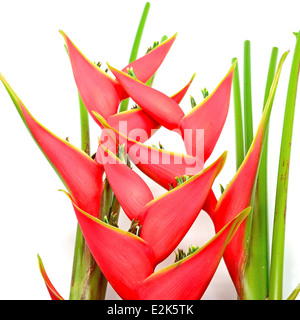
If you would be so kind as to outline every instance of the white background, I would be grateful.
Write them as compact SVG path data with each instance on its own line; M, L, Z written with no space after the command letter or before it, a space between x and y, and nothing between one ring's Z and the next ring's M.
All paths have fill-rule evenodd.
M154 87L170 95L176 92L186 84L194 72L198 73L189 92L199 102L202 98L200 89L207 88L210 93L228 71L233 57L239 57L241 72L243 60L243 44L246 39L251 40L252 60L252 84L254 128L257 126L261 112L267 71L272 46L279 47L280 56L286 49L291 51L284 65L271 117L269 159L270 233L271 238L279 150L288 79L295 42L294 31L300 30L300 1L191 1L152 0L139 56L145 53L146 48L165 34L170 37L177 31L178 36L168 56L158 72ZM122 68L127 64L136 29L145 2L136 0L118 1L67 0L37 1L0 0L0 70L34 116L44 125L62 138L68 137L71 143L80 146L78 101L76 89L68 59L63 46L64 40L57 30L62 29L91 61L108 62L117 68ZM37 254L41 255L49 277L62 296L68 299L76 224L75 216L68 199L58 190L62 184L28 133L3 86L0 85L0 136L1 142L0 189L1 201L0 224L0 299L50 299L38 269ZM298 101L296 110L287 214L284 298L300 283L299 234L300 218L299 207L297 203L300 173L297 164L299 160L299 129L300 118ZM231 103L227 122L215 150L207 164L213 162L224 150L228 150L228 158L224 169L214 184L216 193L219 197L219 183L226 185L234 174L235 166L235 153L233 107ZM222 262L203 299L236 299L235 291ZM203 245L213 234L212 224L205 213L201 213L181 247L185 249L191 244ZM166 149L180 150L182 146L177 136L169 135L163 130L161 134L154 137L154 142L161 141ZM95 150L100 130L91 120L92 145ZM188 94L181 104L185 113L190 107ZM147 179L155 195L164 191ZM119 299L110 287L107 294L108 299Z

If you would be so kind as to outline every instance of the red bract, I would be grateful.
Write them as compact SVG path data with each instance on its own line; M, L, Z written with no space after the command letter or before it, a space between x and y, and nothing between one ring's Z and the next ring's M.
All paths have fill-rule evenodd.
M183 118L180 122L180 127L187 153L193 156L197 156L197 130L202 129L204 130L204 162L208 159L212 152L217 142L222 130L228 114L233 74L236 64L234 63L225 77L213 92L202 102L196 106L187 114ZM188 138L185 137L189 134Z
M93 216L99 216L102 188L102 178L103 172L101 166L94 161L89 156L79 149L73 146L68 142L59 138L49 131L33 118L19 98L1 74L0 78L11 97L21 117L32 136L66 187L72 195L77 204L89 211Z
M47 288L49 292L50 296L52 300L64 300L62 296L60 295L52 284L46 272L42 261L39 255L38 258L39 268L42 276L45 282Z
M272 104L275 94L282 66L287 54L286 52L281 59L271 88L269 97L264 110L256 135L248 152L242 164L232 180L225 190L218 202L213 213L210 215L213 221L217 232L239 212L249 206L251 202L255 188L256 181L262 149L268 127ZM249 233L245 232L247 227L251 228L251 219L247 219L240 227L237 233L225 251L224 259L241 300L243 299L245 287L244 282L244 274L248 258L248 251Z

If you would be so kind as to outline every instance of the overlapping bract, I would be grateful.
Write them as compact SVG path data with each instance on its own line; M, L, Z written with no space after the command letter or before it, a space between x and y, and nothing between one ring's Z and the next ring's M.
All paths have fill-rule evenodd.
M226 152L214 163L176 188L155 199L153 197L149 188L137 174L124 163L118 160L107 149L105 152L111 159L103 159L103 164L106 175L111 186L122 207L129 218L139 220L142 227L140 236L150 244L154 251L156 264L165 259L177 246L191 226L200 212L214 181L215 177L219 174L225 162L226 156ZM126 185L125 189L118 187L121 185ZM185 222L179 223L180 219ZM104 158L104 151L101 157Z
M80 95L89 113L103 130L95 160L48 131L33 118L5 79L1 78L25 124L39 146L66 186L81 229L89 248L102 271L111 284L123 299L200 299L213 275L224 252L228 268L239 294L242 290L241 275L245 254L245 219L250 213L249 205L268 119L270 108L265 113L252 147L241 168L218 202L211 188L225 162L226 152L203 170L205 163L212 153L223 128L228 112L234 64L214 92L186 115L179 105L193 79L181 90L171 97L144 84L157 70L174 42L176 35L120 71L110 66L114 79L88 60L77 48L65 33L61 32L66 43L76 84ZM163 270L155 271L156 266L174 250L183 238L202 209L208 212L215 226L216 235L209 243L186 258ZM138 221L140 228L139 236L121 230L98 219L102 189L102 181L104 172L113 191L129 219ZM148 146L144 144L160 126L178 132L185 144L187 154L180 154ZM139 175L116 156L117 146L123 143L130 159L139 169L168 191L155 200L149 188ZM138 109L117 113L119 102L130 96L138 105ZM51 283L39 258L40 269L52 299L63 299ZM251 180L247 182L247 192L241 201L237 201L241 192L241 187L246 177ZM127 133L140 128L146 135L139 135L139 141ZM198 131L204 130L203 148L199 148ZM127 68L133 68L136 79L127 73ZM122 131L121 125L124 120L127 131ZM179 185L177 177L181 177L183 183Z
M92 217L74 205L75 212L85 238L100 268L115 289L123 299L163 299L167 300L174 299L198 299L202 296L214 273L218 265L227 244L231 239L237 228L249 213L250 209L245 210L221 230L207 245L185 259L167 268L154 272L155 264L155 259L153 250L146 240L114 227L108 225L99 220ZM210 261L209 268L206 261Z

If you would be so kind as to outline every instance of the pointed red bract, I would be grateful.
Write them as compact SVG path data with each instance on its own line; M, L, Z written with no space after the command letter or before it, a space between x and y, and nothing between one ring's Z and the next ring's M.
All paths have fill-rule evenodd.
M180 127L184 141L187 153L193 156L198 156L197 143L197 130L204 130L204 162L208 159L212 152L217 142L223 128L228 112L230 100L231 88L232 81L235 64L233 64L228 73L215 90L202 102L196 106L187 114L183 118L180 123Z
M128 94L136 103L138 105L154 119L158 122L163 126L171 130L173 129L177 129L182 118L183 118L184 114L182 110L178 104L168 96L157 90L146 85L140 81L130 76L129 75L110 66L109 68L115 76L124 89Z
M142 144L130 139L128 139L126 144L129 157L132 162L145 174L160 185L166 189L169 190L171 186L176 186L176 177L180 177L186 175L188 176L198 174L203 168L203 162L193 157L187 155L160 149Z
M184 97L188 90L194 79L196 74L193 74L192 78L190 80L185 87L180 90L180 91L175 94L174 93L171 97L173 101L174 100L177 104L181 104L180 103Z
M243 162L234 177L226 188L219 200L215 208L215 212L211 215L216 231L217 232L239 212L250 205L255 189L256 181L263 145L267 131L272 106L282 66L287 55L287 51L282 57L279 63L270 91L269 97L266 103L264 111L254 139L250 148ZM227 247L224 254L224 260L228 269L239 296L242 300L244 297L244 272L248 257L248 252L249 232L246 232L248 227L251 228L251 219L246 219L242 224L231 242Z
M75 212L81 229L87 244L97 263L103 273L114 289L115 289L122 299L136 299L136 287L147 277L154 272L154 257L152 248L142 239L130 233L111 226L93 217L82 210L72 201Z
M160 66L168 53L176 38L177 34L174 35L174 36L168 39L157 46L149 52L140 58L132 62L121 70L126 73L128 68L133 68L136 76L140 81L144 83L148 81L154 74Z
M231 220L234 215L250 205L256 180L263 140L262 130L260 130L252 150L244 163L243 163L234 179L219 200L216 206L214 215L212 217L216 232L218 232L227 222ZM239 230L230 244L225 251L224 258L226 265L238 292L241 296L243 285L241 273L242 274L247 256L245 236L247 220L247 218L240 226Z
M95 110L106 119L117 112L120 101L123 99L123 91L120 85L106 73L85 57L63 31L60 31L64 38L68 51L76 84L83 103L93 118L91 111ZM97 119L93 119L97 122Z
M225 248L231 239L241 223L249 213L251 209L246 209L230 222L210 241L203 247L184 259L168 267L158 271L147 278L138 288L138 298L142 300L193 300L201 298L210 282L218 266Z
M110 185L120 204L121 204L122 208L130 220L137 219L140 212L146 204L150 202L154 198L151 191L143 179L123 162L108 150L101 145L100 144L98 151L98 158L103 166Z
M5 86L24 122L34 139L56 172L79 206L90 213L95 216L99 216L102 188L102 176L103 174L101 166L98 164L82 151L73 146L68 142L59 138L53 134L33 118L19 98L1 74L0 78Z
M41 274L44 280L48 291L52 300L64 300L63 298L57 291L51 282L46 272L42 261L39 255L38 254L38 259L39 267Z

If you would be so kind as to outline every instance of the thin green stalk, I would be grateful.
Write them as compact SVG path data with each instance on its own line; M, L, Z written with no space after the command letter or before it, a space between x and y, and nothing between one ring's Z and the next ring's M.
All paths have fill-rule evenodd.
M112 203L112 197L113 193L111 188L108 182L107 178L105 178L103 184L103 189L101 201L101 214L100 219L103 220L104 218L104 216L108 216L110 212L110 210Z
M244 135L243 130L242 107L240 85L239 74L238 63L236 63L236 65L233 77L233 88L234 108L235 130L236 153L236 167L237 171L244 159ZM232 63L238 59L234 58L232 58Z
M78 92L79 105L80 111L81 136L81 149L86 153L89 155L90 155L90 139L89 122L89 118L87 109L86 109L80 96Z
M269 291L269 241L268 218L268 174L267 170L268 152L268 128L267 131L261 158L257 184L257 202L258 206L254 208L253 219L253 234L256 238L256 241L259 245L258 258L263 280L261 286L263 295L267 298ZM265 91L263 110L267 101L272 83L275 74L278 54L278 48L274 47L272 50L271 55Z
M288 300L295 300L297 297L300 291L300 284L298 284L298 285L289 296L287 299Z
M251 49L250 42L251 41L247 40L244 42L244 119L245 141L245 153L246 155L251 145L253 138L253 131L252 108L252 99L251 76Z
M120 210L120 204L117 199L115 195L113 195L111 208L110 209L110 213L113 214L113 213L115 214L119 214ZM118 220L118 217L117 218Z
M271 258L270 279L270 294L269 296L271 300L281 300L282 298L283 275L284 255L285 225L288 187L289 169L293 127L296 96L299 72L300 54L300 32L297 37L292 63L288 87L282 133L280 154L278 170L276 195L274 215Z
M129 63L134 62L132 61L136 60L140 44L143 32L147 18L150 7L150 3L148 1L145 5L140 21L137 31L134 41L129 60ZM122 101L120 105L119 112L126 111L128 107L129 101L129 99L126 99Z
M263 148L255 193L255 197L254 201L251 230L251 236L249 250L249 259L250 263L247 267L248 279L248 287L251 288L251 299L262 300L268 298L269 280L269 252L268 227L267 184L267 156L268 134L268 129L266 130L266 136ZM275 75L278 52L278 48L273 48L271 54L264 96L263 109L264 110L270 91L271 86Z
M83 236L79 226L77 226L77 230L75 246L73 266L71 287L69 299L72 300L104 300L106 291L106 280L103 275L94 259L89 250L86 244Z

